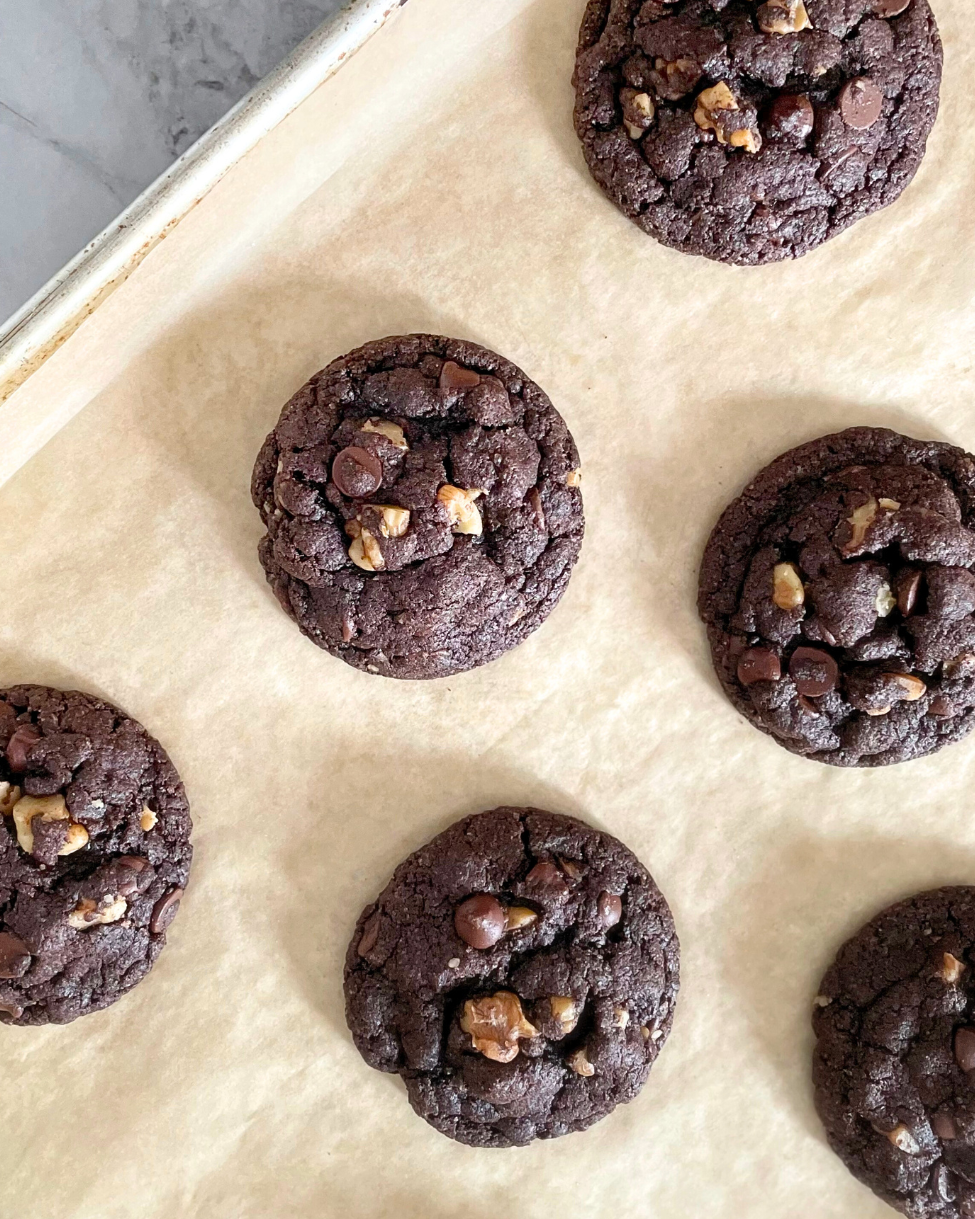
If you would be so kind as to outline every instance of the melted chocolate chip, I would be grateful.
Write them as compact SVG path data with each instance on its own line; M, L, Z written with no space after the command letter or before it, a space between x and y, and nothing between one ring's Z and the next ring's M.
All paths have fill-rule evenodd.
M955 1032L954 1051L956 1061L963 1071L967 1072L975 1070L975 1028L961 1027Z
M921 572L910 569L905 569L897 575L896 586L897 607L903 617L908 617L914 610L917 600L922 580Z
M873 13L880 18L887 19L897 16L905 12L910 5L911 0L873 0L872 9Z
M949 1114L943 1113L935 1113L931 1119L931 1125L934 1132L940 1139L952 1141L958 1137L958 1131L955 1123L953 1119Z
M536 864L527 875L526 882L531 885L542 887L567 889L566 882L558 867L549 861L543 861Z
M883 95L874 82L867 77L861 77L848 82L841 91L839 99L840 113L846 125L856 130L864 130L872 127L881 116L883 105Z
M165 931L173 921L179 909L180 901L184 891L180 888L176 888L155 903L150 920L149 929L152 934L159 934Z
M762 681L778 681L781 676L781 665L779 657L768 648L753 647L745 650L738 661L737 668L738 681L747 686Z
M822 650L806 647L797 647L793 653L789 663L789 674L795 684L799 694L810 698L819 697L835 688L838 677L838 666L832 656Z
M480 384L482 376L473 370L463 367L452 361L448 361L443 364L439 380L439 388L449 390L464 390L472 388Z
M506 913L504 908L496 898L487 894L478 894L467 899L458 906L454 915L454 923L455 929L462 940L475 949L482 950L490 948L503 937L506 927Z
M620 896L604 890L597 899L597 912L600 924L606 931L618 924L622 916L622 901Z
M11 771L15 774L20 774L27 770L28 754L35 743L41 739L41 734L33 725L22 725L15 730L8 743L6 749L6 758Z
M9 979L22 977L29 967L31 955L25 942L11 932L5 931L0 931L0 978Z
M380 923L380 917L377 910L367 921L364 926L357 950L360 957L366 957L376 945L378 938Z
M374 493L382 483L383 475L383 466L381 460L371 452L357 446L349 446L339 452L334 459L332 466L332 479L342 494L351 498L362 498Z
M805 94L779 96L773 102L766 115L764 126L767 135L773 140L784 141L797 145L803 143L813 131L815 115L811 101Z

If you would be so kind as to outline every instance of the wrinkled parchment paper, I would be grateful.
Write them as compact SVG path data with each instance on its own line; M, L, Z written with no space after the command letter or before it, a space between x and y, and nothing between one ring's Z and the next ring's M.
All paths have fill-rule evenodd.
M663 249L619 216L588 179L572 129L569 79L582 0L411 0L389 27L236 168L0 414L8 453L76 415L0 492L4 563L0 668L5 683L28 680L85 688L120 702L164 742L186 780L196 824L195 875L154 974L115 1007L62 1028L0 1030L0 1216L4 1219L326 1219L335 1218L880 1219L891 1212L851 1178L826 1146L810 1100L808 1015L818 979L841 941L884 904L928 885L975 881L975 737L932 758L876 772L835 770L791 756L748 726L719 693L693 606L700 549L719 511L761 465L789 446L850 423L882 424L975 449L972 358L975 351L975 144L969 99L975 67L969 0L936 0L947 53L942 112L919 176L899 203L795 264L734 270ZM247 496L251 464L283 401L315 370L364 339L423 328L475 339L512 357L553 396L582 450L588 530L582 558L561 606L525 646L483 670L423 685L359 675L304 641L267 592L255 553L261 526ZM674 1032L642 1095L588 1133L505 1153L453 1145L412 1115L399 1081L367 1069L344 1028L340 962L357 914L404 856L459 816L501 803L529 803L583 816L622 838L646 862L671 902L683 945L683 985Z

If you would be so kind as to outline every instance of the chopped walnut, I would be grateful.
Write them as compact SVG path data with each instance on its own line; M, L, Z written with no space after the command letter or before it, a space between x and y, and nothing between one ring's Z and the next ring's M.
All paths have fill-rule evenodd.
M913 675L900 673L892 673L884 675L893 679L904 692L903 701L918 701L927 691L927 686L923 680Z
M437 492L437 498L445 508L454 533L474 535L481 534L483 527L480 513L474 501L484 492L479 489L466 490L445 483Z
M519 1040L534 1038L538 1030L525 1018L518 995L507 991L499 991L493 995L465 1001L460 1023L461 1029L471 1037L473 1048L494 1061L505 1063L513 1061L519 1053Z
M628 1010L620 1006L614 1007L613 1020L613 1026L622 1029L626 1029L630 1021L630 1016Z
M585 1048L581 1047L568 1057L568 1065L572 1071L581 1076L590 1077L595 1074L595 1068L588 1059Z
M403 536L407 531L410 520L410 511L397 506L383 505L378 505L374 508L381 516L380 531L383 537L390 538L397 538Z
M877 500L871 496L864 504L855 509L847 521L852 531L850 539L842 548L842 554L848 555L859 549L863 542L869 529L875 521L879 506Z
M67 921L70 926L80 931L96 925L110 924L119 921L127 911L127 901L122 895L106 895L99 903L87 898L80 899L74 910L68 914Z
M726 82L722 81L698 94L693 118L700 129L714 131L719 143L741 148L750 153L757 153L761 146L761 137L758 131L748 126L747 122L730 117L741 109L739 104Z
M571 488L577 488L581 485L582 477L582 473L581 468L577 468L568 472L566 476L566 485Z
M12 815L14 807L21 797L22 793L20 787L5 781L0 783L0 815L7 816Z
M761 4L757 12L758 26L764 33L782 35L796 33L802 30L812 28L812 24L802 0L767 0L767 3Z
M898 606L897 598L893 594L890 585L884 581L878 590L875 602L875 606L878 616L882 617L886 617Z
M349 520L345 527L346 532L353 540L349 548L349 557L361 569L372 572L382 570L385 565L381 551L375 536L368 530L362 527L357 520Z
M549 999L552 1015L560 1023L563 1036L569 1034L577 1025L580 1014L580 1006L573 997L557 996Z
M938 976L942 978L947 984L952 985L958 981L966 968L965 964L950 953L944 952L942 959L942 964L941 968L938 972Z
M384 435L398 450L407 451L409 447L402 427L391 421L378 418L371 418L362 425L359 430L368 433Z
M89 839L88 832L82 825L71 821L63 795L42 797L22 797L15 805L12 813L16 828L18 843L27 854L31 854L34 846L34 835L31 823L38 817L45 822L68 821L67 836L65 841L58 852L59 856L69 855L85 846Z
M652 78L657 95L666 100L678 100L688 94L700 80L703 74L701 66L694 59L682 58L670 61L657 57L654 64L655 72Z
M639 140L652 125L655 113L654 103L649 94L630 88L623 88L620 94L624 123L628 133L632 139Z
M901 1151L913 1155L919 1153L920 1147L917 1141L907 1126L900 1122L893 1130L884 1133L890 1142Z
M158 820L157 814L145 804L140 817L140 825L143 831L148 832L154 828Z
M791 563L779 563L774 566L773 573L773 601L775 605L784 610L789 610L797 608L803 605L805 600L805 593L803 583L796 566Z
M529 908L516 906L506 908L506 931L512 931L530 925L536 921L538 917L537 912Z

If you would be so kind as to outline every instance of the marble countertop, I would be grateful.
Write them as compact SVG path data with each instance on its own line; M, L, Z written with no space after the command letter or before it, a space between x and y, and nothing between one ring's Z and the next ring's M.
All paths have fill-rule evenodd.
M347 0L0 0L0 308L0 321L11 314L300 41Z

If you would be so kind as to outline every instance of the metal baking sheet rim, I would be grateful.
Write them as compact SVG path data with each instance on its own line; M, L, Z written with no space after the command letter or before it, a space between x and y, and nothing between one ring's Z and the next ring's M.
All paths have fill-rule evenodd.
M292 113L317 87L334 75L408 0L353 0L309 36L295 50L176 161L127 208L0 327L0 404L23 385L134 271L149 254L259 140Z

